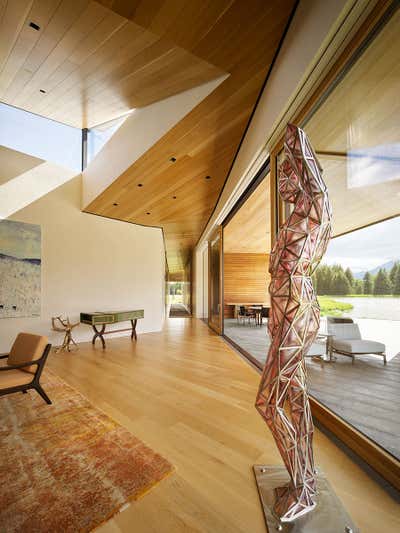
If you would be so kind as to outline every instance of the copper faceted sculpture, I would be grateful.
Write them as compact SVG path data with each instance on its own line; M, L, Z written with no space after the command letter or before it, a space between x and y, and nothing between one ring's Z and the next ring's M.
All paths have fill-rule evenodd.
M270 257L270 284L271 310L268 325L271 343L256 399L256 407L270 428L291 480L287 485L275 489L274 513L281 522L290 522L315 508L316 482L312 442L314 431L308 396L305 362L304 357L316 337L320 323L320 310L311 277L326 251L332 232L332 213L326 186L322 178L322 170L305 132L296 126L288 124L285 139L285 158L279 169L279 193L284 201L293 205L293 209L281 227Z

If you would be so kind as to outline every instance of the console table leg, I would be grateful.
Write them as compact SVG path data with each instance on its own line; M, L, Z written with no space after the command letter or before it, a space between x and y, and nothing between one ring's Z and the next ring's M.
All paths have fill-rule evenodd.
M92 326L95 332L95 333L92 340L92 345L95 345L95 341L97 337L99 337L102 343L103 350L106 347L105 342L103 335L103 334L105 331L105 324L103 324L101 329L100 331L98 330L97 329L95 325Z
M136 341L137 340L136 327L137 323L137 319L133 319L135 320L131 320L132 330L131 335L131 339L132 341L134 337Z

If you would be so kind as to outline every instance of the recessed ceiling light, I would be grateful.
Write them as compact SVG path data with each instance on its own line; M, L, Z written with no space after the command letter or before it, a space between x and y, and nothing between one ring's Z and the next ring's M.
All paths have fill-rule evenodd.
M31 21L29 24L29 26L37 31L41 30L40 29L40 26L35 23Z
M204 178L208 180L209 179L211 179L211 176L208 175Z
M113 206L117 206L120 204L116 203L113 203Z
M39 91L44 94L46 93L46 91L42 89L39 90Z
M171 157L170 160L172 162L176 162L177 159L175 157Z
M140 183L136 186L141 187L144 185L141 183Z

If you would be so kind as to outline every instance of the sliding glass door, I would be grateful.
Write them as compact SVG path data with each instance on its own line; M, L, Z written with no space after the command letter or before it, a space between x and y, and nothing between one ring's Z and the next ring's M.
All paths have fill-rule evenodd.
M366 28L366 39L361 43L357 38L353 56L349 56L311 98L310 102L293 122L300 125L308 135L322 167L333 210L333 238L323 260L313 277L321 310L321 341L311 346L306 358L314 415L395 486L399 488L400 470L400 431L398 391L400 360L400 155L399 132L400 110L400 8L394 3L373 27ZM278 143L271 155L275 169L280 165L283 143ZM280 223L284 221L288 213L281 204L279 211Z
M215 331L220 334L222 333L222 308L221 303L222 297L222 229L219 227L209 242L209 251L208 255L209 259L209 274L208 278L209 282L209 307L208 322L210 327Z

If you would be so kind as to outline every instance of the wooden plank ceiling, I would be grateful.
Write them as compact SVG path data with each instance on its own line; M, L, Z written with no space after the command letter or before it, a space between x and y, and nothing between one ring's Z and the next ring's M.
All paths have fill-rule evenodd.
M221 70L168 40L108 9L97 2L85 0L16 0L5 2L0 1L0 99L4 102L29 111L79 128L90 127L113 119L137 107L142 107L220 76ZM35 24L39 29L31 28L30 23Z
M113 119L133 108L144 106L228 73L229 77L117 179L84 210L89 212L126 221L164 228L169 271L177 273L183 270L216 202L252 110L295 2L290 0L103 0L97 2L84 0L14 0L0 2L0 99L10 104L77 127L88 127ZM29 26L30 22L39 25L39 31Z
M271 248L271 228L270 183L268 175L260 184L224 228L223 242L225 254L268 254Z

